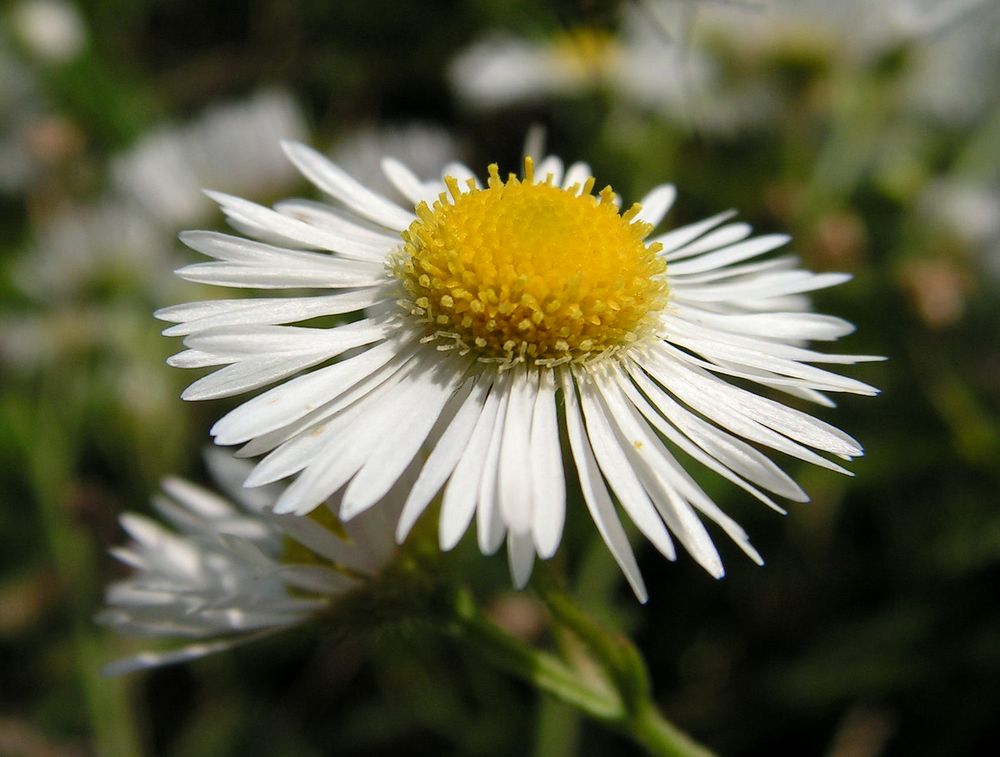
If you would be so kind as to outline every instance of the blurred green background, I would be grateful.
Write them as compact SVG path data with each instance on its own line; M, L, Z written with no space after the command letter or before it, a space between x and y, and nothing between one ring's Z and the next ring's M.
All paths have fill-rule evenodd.
M817 297L817 309L854 320L859 330L834 349L891 358L847 371L884 389L876 400L848 397L819 415L858 437L868 450L851 479L787 462L814 500L781 519L732 488L696 472L716 501L746 527L768 564L759 570L719 538L730 575L717 583L684 557L674 565L635 541L652 600L637 606L577 503L563 547L579 601L612 625L630 631L648 658L666 716L722 754L988 755L1000 745L1000 336L1000 13L994 2L631 2L456 0L393 2L122 0L7 2L0 17L0 755L618 755L631 751L629 744L498 673L460 648L416 629L332 643L318 633L292 633L203 662L124 679L100 678L100 665L139 646L94 626L103 584L122 573L106 550L123 539L115 520L124 509L143 509L164 473L204 480L199 454L225 401L186 406L178 395L190 377L162 363L179 345L159 335L152 309L210 294L175 280L169 271L192 257L174 240L179 229L223 225L198 188L206 185L264 201L312 191L286 166L274 146L284 136L311 141L371 184L382 151L409 161L428 177L451 156L513 170L529 131L567 160L583 159L630 202L662 180L677 183L680 198L668 222L684 223L733 206L761 232L788 231L809 268L853 272L854 281ZM533 599L507 591L503 558L468 560L492 588L495 617L531 636L542 621ZM477 67L502 48L517 49L525 68L476 77Z

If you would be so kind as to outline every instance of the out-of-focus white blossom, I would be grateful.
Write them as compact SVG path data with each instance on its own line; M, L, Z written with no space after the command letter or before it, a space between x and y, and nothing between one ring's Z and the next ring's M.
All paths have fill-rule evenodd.
M752 12L736 13L719 3L700 4L693 33L697 46L709 39L728 47L745 60L758 60L776 51L791 49L810 49L829 58L835 68L871 66L886 54L898 50L906 50L898 80L903 106L912 112L921 113L951 124L968 123L997 100L997 89L1000 78L1000 4L989 0L887 0L878 3L865 0L766 0ZM648 0L651 7L672 5L665 0Z
M60 63L71 59L82 51L87 41L87 33L84 21L79 12L74 6L63 0L25 0L17 5L11 13L11 26L16 35L37 58L50 63Z
M108 587L105 608L97 620L120 633L151 638L171 638L188 642L168 651L148 651L111 663L105 672L114 674L194 659L307 621L329 608L339 597L362 586L388 562L396 550L391 537L391 519L402 499L390 495L384 509L373 510L345 524L335 521L336 501L322 518L274 514L272 508L281 488L245 489L241 483L251 466L220 451L211 451L207 462L223 496L173 476L163 481L163 494L152 500L161 520L133 513L123 515L120 522L131 538L130 545L112 550L116 557L135 571L131 576Z
M33 241L14 266L13 277L20 289L31 298L51 306L57 302L71 300L106 281L117 277L154 296L173 286L171 250L171 239L138 208L108 199L94 205L64 209L43 220L34 231Z
M607 92L617 103L656 113L666 119L710 131L731 131L745 124L758 122L770 112L773 98L766 90L743 87L735 91L727 86L717 61L700 46L689 44L688 29L692 17L686 13L702 3L683 2L675 7L662 3L626 3L616 31L587 28L570 29L545 40L528 40L499 32L477 42L459 54L450 66L450 78L458 94L473 107L494 108L552 97L571 97L599 91ZM747 9L740 7L727 7L724 11L740 19Z
M949 232L968 245L979 266L1000 278L1000 184L951 177L933 182L924 192L917 205L924 217L932 219L945 226Z
M244 101L211 107L192 123L177 127L163 126L147 134L131 149L113 162L112 171L115 184L120 193L137 201L154 217L167 226L175 227L205 219L213 206L201 190L208 189L265 197L287 190L298 181L297 175L289 166L278 146L283 139L303 139L307 131L303 115L293 96L282 90L265 90Z
M8 369L28 374L71 357L97 351L116 356L137 371L161 360L158 352L150 354L142 348L149 338L148 325L141 313L150 305L177 296L181 290L171 272L175 265L172 238L138 208L107 199L95 204L64 208L36 221L30 242L10 264L10 279L27 301L21 311L11 308L0 312L0 360ZM129 375L129 369L114 371L114 395L125 402L132 396L122 390ZM170 388L144 380L142 392L148 405L154 395L169 396Z

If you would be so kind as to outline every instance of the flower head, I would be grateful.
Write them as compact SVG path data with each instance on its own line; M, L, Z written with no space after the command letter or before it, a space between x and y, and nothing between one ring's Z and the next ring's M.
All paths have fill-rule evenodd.
M121 633L149 637L197 639L173 650L144 652L108 665L107 673L119 673L194 659L308 621L327 609L337 598L363 585L391 556L395 548L390 537L393 504L372 511L348 524L336 523L331 510L321 510L321 517L305 518L275 515L270 509L278 490L272 487L249 490L240 486L250 466L219 451L209 455L209 465L220 486L230 499L176 477L163 481L163 494L153 504L172 529L149 517L127 512L120 520L133 542L113 551L116 557L135 571L133 575L107 588L106 607L97 620Z
M225 366L188 387L186 399L219 398L278 384L227 414L212 428L217 444L245 444L240 455L265 455L245 482L252 487L295 476L274 507L276 512L306 514L337 492L340 517L347 521L373 507L402 476L413 476L396 529L400 541L440 492L439 536L443 549L453 548L475 518L480 549L490 553L506 542L515 585L526 584L536 555L551 557L560 543L566 511L566 477L574 471L594 522L640 599L647 595L611 496L664 555L675 558L674 537L713 575L723 575L722 563L700 516L716 523L755 560L760 560L741 528L715 505L673 455L678 449L778 510L768 493L803 501L805 493L753 444L843 472L818 451L846 459L862 454L857 441L822 421L728 382L729 376L824 404L829 390L871 394L876 390L813 365L862 361L860 356L825 355L802 346L809 339L832 340L853 330L841 319L806 312L808 292L842 282L847 275L802 271L793 257L760 258L788 241L782 234L751 238L749 225L731 222L729 212L658 235L652 235L674 200L674 187L665 184L622 212L610 187L599 191L587 165L548 158L504 179L492 165L484 187L464 165L447 166L442 181L422 181L396 160L386 159L384 171L415 208L405 209L366 189L311 148L286 143L286 152L301 171L336 201L336 207L295 199L270 208L214 193L232 224L258 241L212 232L189 232L183 240L216 260L180 269L184 278L217 285L268 289L321 290L280 297L219 300L172 307L158 313L189 348L171 360L183 367ZM338 325L289 325L347 313L355 319Z
M719 76L709 57L674 42L654 23L646 10L629 3L623 7L618 30L612 30L586 26L573 27L539 40L522 39L506 33L496 33L474 43L459 53L449 68L450 81L460 97L474 107L493 108L540 100L553 96L572 97L606 90L624 102L645 110L657 111L674 118L688 116L694 103L701 110Z

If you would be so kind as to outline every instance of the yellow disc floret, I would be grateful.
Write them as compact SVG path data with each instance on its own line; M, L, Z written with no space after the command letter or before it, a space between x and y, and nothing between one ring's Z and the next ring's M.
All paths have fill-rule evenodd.
M407 297L402 303L421 324L427 341L437 340L483 360L509 366L517 362L547 365L596 359L630 345L656 330L657 314L666 303L665 263L657 255L661 245L643 243L652 226L637 220L638 203L620 214L610 187L593 196L594 179L565 189L552 183L551 176L536 184L531 158L526 158L523 181L511 174L504 183L495 164L490 166L488 186L479 190L471 180L463 190L454 178L445 178L447 189L431 207L422 202L416 209L417 218L402 235L404 244L393 260L393 272L402 281Z

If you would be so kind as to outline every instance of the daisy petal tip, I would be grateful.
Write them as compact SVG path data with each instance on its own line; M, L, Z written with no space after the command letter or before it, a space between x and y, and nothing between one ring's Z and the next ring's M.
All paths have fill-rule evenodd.
M399 160L391 156L383 156L380 161L380 165L384 173L388 174L401 168L405 168L404 164Z
M558 549L558 541L554 544L544 543L536 543L536 548L539 559L548 560L554 557Z
M204 236L207 232L200 230L185 230L178 233L177 237L180 242L186 246L193 247L193 243ZM208 190L203 190L207 195L211 196L211 192Z
M231 195L221 191L207 188L203 188L201 192L219 205L224 206L234 199L237 199ZM196 234L199 232L187 232L188 235Z
M296 510L296 503L292 502L283 502L279 500L272 508L272 512L276 515L282 515L299 514ZM245 482L244 486L246 486Z
M360 495L353 495L349 489L344 497L339 510L339 517L341 521L346 522L368 510L376 502L370 501L371 497L364 497Z
M283 151L289 158L294 160L294 155L313 151L311 148L299 141L290 139L280 139L280 145Z
M468 529L468 523L457 519L442 519L439 524L438 535L438 540L440 549L445 552L450 551L457 546L464 536Z

